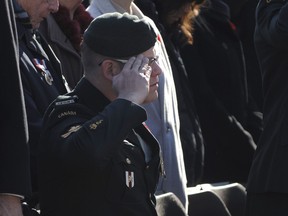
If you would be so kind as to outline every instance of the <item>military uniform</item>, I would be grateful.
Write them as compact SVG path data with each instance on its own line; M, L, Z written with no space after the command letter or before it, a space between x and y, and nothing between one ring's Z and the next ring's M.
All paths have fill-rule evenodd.
M82 78L74 91L64 96L58 97L47 111L40 150L40 195L41 215L46 216L62 216L67 215L96 216L127 216L131 215L144 216L157 215L154 207L155 199L154 194L161 169L159 144L147 128L142 124L147 118L145 110L140 106L123 99L117 99L111 102L86 79Z

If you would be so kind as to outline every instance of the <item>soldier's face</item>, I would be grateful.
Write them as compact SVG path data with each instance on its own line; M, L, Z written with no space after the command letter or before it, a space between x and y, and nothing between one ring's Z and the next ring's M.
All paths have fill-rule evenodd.
M157 99L158 95L159 79L160 74L161 76L162 70L159 65L159 61L158 56L156 52L154 47L151 48L142 54L150 59L153 59L149 65L150 66L152 70L149 82L149 92L145 100L144 99L144 103L148 103L153 101L153 100Z

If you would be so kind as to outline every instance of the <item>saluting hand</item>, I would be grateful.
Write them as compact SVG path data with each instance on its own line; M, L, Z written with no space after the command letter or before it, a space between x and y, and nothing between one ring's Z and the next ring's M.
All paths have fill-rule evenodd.
M142 104L147 96L149 92L149 82L152 70L150 66L148 66L149 59L142 55L138 55L137 58L133 57L129 59L127 63L124 66L121 72L115 76L114 76L112 81L113 83L113 87L118 93L118 98L122 98L133 102L138 104Z

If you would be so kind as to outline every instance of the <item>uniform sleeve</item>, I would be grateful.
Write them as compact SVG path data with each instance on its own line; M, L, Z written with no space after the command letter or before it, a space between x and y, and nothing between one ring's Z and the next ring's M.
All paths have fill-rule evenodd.
M60 110L56 110L48 120L48 127L44 130L41 146L41 159L43 163L50 161L49 156L51 154L57 157L57 160L61 161L64 170L72 168L81 170L95 165L95 169L100 169L108 165L111 158L118 149L129 132L135 127L141 124L146 120L146 113L143 108L129 101L122 99L117 99L106 107L103 111L96 115L89 118L83 111L82 107L74 106L68 107ZM49 157L45 159L46 155Z

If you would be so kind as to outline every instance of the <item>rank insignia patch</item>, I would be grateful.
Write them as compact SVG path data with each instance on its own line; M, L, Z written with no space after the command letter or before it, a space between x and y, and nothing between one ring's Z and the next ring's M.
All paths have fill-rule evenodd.
M67 138L70 134L79 130L82 126L80 125L76 125L78 126L73 126L67 131L68 132L60 136L63 138Z
M103 121L104 120L100 120L94 123L90 124L90 126L89 126L91 130L95 130Z
M133 188L135 183L134 176L134 172L130 171L125 171L125 174L126 186L131 189L132 188Z

